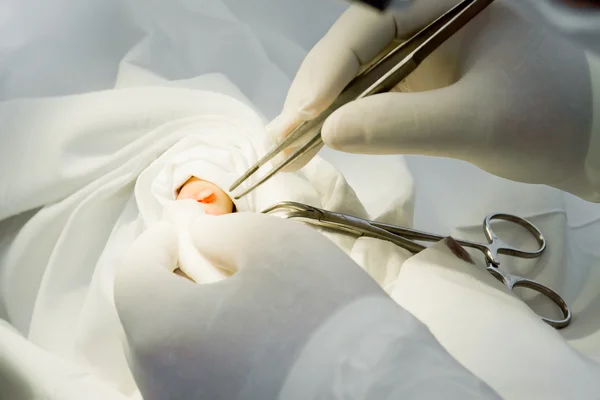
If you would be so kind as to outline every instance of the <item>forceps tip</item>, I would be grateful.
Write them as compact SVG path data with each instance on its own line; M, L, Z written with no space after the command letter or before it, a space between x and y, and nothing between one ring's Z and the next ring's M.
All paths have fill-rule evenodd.
M262 180L249 187L236 195L234 195L234 199L237 200L238 200L245 196L256 189L260 186L266 181L266 179L262 179ZM231 188L230 191L232 190Z
M272 160L288 146L292 141L296 139L297 131L303 124L302 124L297 128L281 142L274 147L270 150L260 159L253 165L239 178L232 184L229 190L232 191L238 187L263 166ZM249 191L239 195L236 198L242 197L250 191L252 191L255 187L259 186L261 182L250 189Z
M229 189L229 191L233 191L234 190L238 187L247 179L259 169L259 164L257 163L251 167L240 177L235 181L232 184ZM240 197L234 197L237 199Z
M256 183L234 197L234 199L239 199L259 187L277 173L301 157L319 146L322 141L320 133L311 138L308 142L298 149L293 152L291 156L285 159L279 164L273 168L258 181ZM249 171L237 181L243 181L244 176L248 175L248 176L252 175L255 171ZM262 159L272 159L271 155L269 154Z

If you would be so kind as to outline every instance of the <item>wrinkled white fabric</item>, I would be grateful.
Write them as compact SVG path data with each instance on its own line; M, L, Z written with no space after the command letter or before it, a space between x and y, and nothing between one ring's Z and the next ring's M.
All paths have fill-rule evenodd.
M544 399L557 398L596 399L600 393L600 364L574 350L560 335L557 331L546 324L521 300L507 292L506 287L482 269L459 259L445 246L437 244L431 248L409 259L402 267L399 280L390 296L429 327L433 334L456 359L490 385L503 399Z
M2 264L0 270L2 301L5 318L35 345L53 354L79 363L84 372L92 374L124 395L134 395L136 389L123 354L120 326L112 302L114 263L127 245L145 227L137 222L137 205L130 201L136 178L154 159L180 139L178 128L187 124L186 118L216 114L234 119L245 115L248 122L262 127L262 122L252 110L227 96L209 92L210 101L201 93L184 89L154 88L134 88L67 97L18 101L2 104L1 111L7 128L16 134L2 148L3 171L15 170L10 175L4 174L1 183L2 203L0 207L2 217L15 216L3 222ZM40 211L19 216L15 214L42 206ZM35 121L29 118L36 113Z
M97 377L88 373L82 373L82 369L68 360L63 359L41 349L30 342L5 321L0 320L0 362L2 366L0 377L0 398L17 400L38 399L79 400L83 398L93 400L124 400L129 398L118 392L108 387ZM35 382L34 386L30 382Z
M417 157L407 157L408 164L415 175L416 190L415 225L424 230L472 240L485 241L482 231L482 216L495 211L501 211L525 217L542 231L548 241L548 248L543 256L536 260L523 260L506 257L500 258L504 269L537 280L553 288L571 305L575 316L571 326L558 332L573 347L600 362L600 320L596 315L600 285L598 274L600 270L600 255L598 241L600 230L600 209L597 205L547 187L522 184L491 176L467 163L446 159L428 159ZM531 249L536 245L525 231L504 226L497 228L501 238L513 244ZM528 292L523 295L534 307L541 302ZM440 192L444 194L445 207L436 208ZM435 219L430 217L435 213Z
M283 201L293 201L369 219L370 218L393 224L411 224L412 198L399 197L391 202L378 218L369 215L353 190L338 171L320 157L316 157L306 169L292 174L278 174L251 193L238 200L228 190L232 183L257 161L259 156L268 150L270 142L264 132L263 125L253 125L241 118L236 120L214 116L192 119L179 135L184 138L163 154L139 175L135 189L135 196L144 226L150 226L160 220L167 220L177 225L181 235L179 268L198 283L210 283L229 277L229 273L207 264L203 257L193 250L188 237L189 222L201 211L201 206L196 204L171 204L182 202L176 200L176 192L189 178L194 177L212 182L227 193L233 200L239 212L259 212L276 203ZM411 254L406 250L368 238L356 238L315 227L341 247L379 283L384 287L397 278L400 265Z
M201 216L193 223L191 235L196 246L209 260L220 263L238 272L232 278L209 285L196 285L167 272L178 259L178 233L171 224L157 223L141 235L126 252L115 280L115 302L131 348L128 357L145 399L206 397L214 400L243 399L374 399L397 398L420 399L494 399L499 398L486 385L453 360L433 339L427 328L399 307L343 252L312 229L293 222L254 213L238 213L219 217ZM257 242L254 234L259 229L263 234L262 240Z
M74 292L73 287L84 288L94 274L87 299L72 294L68 300L76 309L81 301L87 317L75 328L71 318L58 318L54 323L66 327L58 335L50 328L48 342L68 341L74 328L83 337L69 354L82 354L99 378L101 371L111 371L102 381L116 382L128 374L125 361L107 349L120 347L121 337L111 334L117 315L99 310L111 308L106 299L112 298L112 269L98 266L92 273L92 262L79 261L96 258L112 229L122 232L106 245L106 253L119 254L144 228L134 221L136 204L129 199L136 173L117 180L117 176L138 162L144 165L157 158L138 155L138 149L153 145L166 149L169 129L156 129L169 120L192 117L211 108L183 88L217 91L239 99L247 98L268 119L278 114L290 81L307 51L327 31L346 4L337 0L266 0L259 2L203 1L201 6L183 1L161 2L100 0L79 0L75 8L71 1L5 0L2 4L0 34L0 99L9 100L81 93L118 87L127 98L134 87L140 90L126 102L107 100L107 92L82 97L11 102L0 104L3 132L0 136L1 167L0 189L0 265L6 265L7 247L15 243L10 256L21 253L17 272L0 271L2 298L0 313L25 334L42 272L39 267L47 264L53 245L62 234L61 247L69 247L73 267L64 286L44 285L56 294ZM507 211L532 219L552 241L543 259L526 261L518 270L557 289L572 305L576 316L571 327L559 332L577 351L600 358L600 294L599 213L595 206L546 187L511 183L454 160L408 156L412 180L401 157L349 155L325 148L321 153L343 173L371 215L381 215L399 194L409 200L415 183L417 195L415 223L420 229L482 240L480 223L486 212ZM128 112L137 123L127 127L114 123L110 133L93 131L94 124ZM85 220L85 227L75 232L73 223L66 229L64 222L85 197L84 213L70 220ZM14 171L23 171L38 190L32 190L14 178ZM474 348L490 355L485 362L495 366L493 348ZM127 377L120 382L121 393L133 393ZM171 90L149 90L146 86L179 87L177 94ZM22 378L37 361L29 357ZM90 135L74 135L73 124ZM64 278L51 268L47 272L59 281ZM38 375L23 384L35 387ZM98 103L113 104L107 109L98 109ZM60 310L61 304L51 303L48 308ZM108 257L101 262L105 266L115 262ZM504 370L499 369L496 378L503 379ZM46 204L46 209L36 215L37 208ZM524 381L531 371L521 371ZM306 20L311 20L311 29L306 29ZM232 79L239 89L226 83ZM106 175L122 165L117 173ZM124 222L114 227L117 218ZM40 303L49 297L40 295ZM145 315L156 315L155 309ZM462 328L468 333L469 323Z
M173 201L173 189L184 165L201 168L192 172L207 178L210 173L225 188L264 152L264 122L250 107L232 97L213 92L174 88L131 87L110 91L55 98L16 101L3 104L1 110L12 133L9 146L2 148L2 169L8 172L14 166L16 172L3 177L0 190L3 195L1 211L9 234L4 237L0 270L2 301L8 321L35 345L54 355L77 363L85 374L91 374L122 395L134 396L137 390L122 350L122 332L112 300L115 260L140 232L164 218L181 227L182 240L197 207L186 209L187 202ZM315 159L313 164L300 174L280 175L237 206L246 211L259 211L277 201L294 200L365 217L369 216L352 189L337 170L321 159ZM223 278L212 265L204 264L204 270L193 270L200 256L184 244L181 254L181 268L198 282L209 283ZM367 242L353 253L370 263L369 269L374 276L388 278L386 257L374 242L372 256ZM356 239L343 235L325 233L350 254ZM209 146L211 156L200 165L192 161ZM385 222L396 223L411 216L392 212ZM18 213L38 207L42 209L21 222ZM164 210L168 202L181 204L184 212ZM389 254L409 255L403 249L388 247ZM226 81L221 80L223 92L235 92ZM43 168L36 168L40 159L46 160ZM35 121L28 117L36 112ZM37 250L30 251L33 242Z
M162 220L173 224L177 231L178 235L178 263L169 266L172 273L178 268L195 282L201 284L214 283L232 276L232 271L225 270L213 264L209 261L196 250L189 234L190 222L204 214L202 207L193 200L183 200L177 202L173 201L165 205Z

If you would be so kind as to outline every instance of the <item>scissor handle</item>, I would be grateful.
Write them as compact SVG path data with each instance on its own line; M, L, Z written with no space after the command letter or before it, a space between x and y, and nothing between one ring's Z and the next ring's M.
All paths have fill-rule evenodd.
M540 256L546 249L546 239L539 229L526 219L514 215L502 213L494 213L489 215L484 219L483 226L485 235L488 241L486 255L488 262L496 266L500 264L498 258L498 254L502 254L514 256L522 258L535 258ZM502 220L516 224L526 229L536 240L539 246L537 250L523 250L507 244L496 235L491 226L492 220Z
M540 316L544 322L557 329L561 329L567 327L571 322L572 318L572 314L571 310L564 299L556 292L552 289L536 281L521 277L502 273L497 267L489 266L488 271L501 282L505 284L508 289L512 292L514 288L521 287L535 291L551 301L558 306L564 318L557 320Z

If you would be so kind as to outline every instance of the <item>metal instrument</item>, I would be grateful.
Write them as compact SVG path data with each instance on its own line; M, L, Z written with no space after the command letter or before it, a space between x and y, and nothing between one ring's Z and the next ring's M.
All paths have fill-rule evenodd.
M494 0L464 0L420 31L407 41L397 46L360 74L348 84L331 106L313 120L303 122L281 142L250 168L238 179L231 186L228 191L232 192L280 153L291 146L308 137L310 139L296 150L286 159L277 165L252 185L243 189L241 193L234 194L234 199L239 199L261 185L281 170L305 154L317 151L322 147L321 129L326 119L335 111L349 102L375 94L389 91L402 81L418 67L424 59L489 5Z
M559 307L563 315L563 319L557 320L542 317L543 321L557 329L564 328L570 324L572 317L571 310L563 298L552 289L542 284L530 279L508 273L500 269L499 254L529 259L540 257L546 248L546 241L542 233L530 222L517 216L501 213L493 213L484 218L483 229L488 243L482 243L463 240L456 240L461 246L479 250L484 254L486 262L486 270L507 287L510 291L518 287L527 288L537 292L551 301ZM263 213L300 221L339 231L356 236L364 236L389 241L414 253L418 253L426 247L414 241L436 242L442 240L446 237L413 229L364 219L349 215L321 209L305 204L285 201L276 204L266 209ZM491 226L492 220L503 220L526 229L537 240L538 248L532 251L527 251L516 248L505 243L495 234Z

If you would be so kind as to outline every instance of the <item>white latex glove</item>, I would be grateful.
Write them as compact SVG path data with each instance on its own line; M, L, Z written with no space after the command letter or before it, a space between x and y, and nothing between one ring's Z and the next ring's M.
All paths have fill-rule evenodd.
M329 117L321 131L326 145L347 152L374 154L415 154L455 158L470 162L493 174L516 181L549 185L572 193L590 201L600 201L600 162L593 153L600 147L600 122L593 127L593 110L600 112L600 104L594 105L588 58L582 50L526 22L515 14L502 0L498 0L433 54L398 88L405 93L394 92L376 95L346 105ZM287 135L300 121L310 119L322 112L366 63L393 41L394 37L405 39L451 7L457 0L416 0L410 7L382 15L367 6L352 6L310 52L303 63L292 85L282 112L269 126L270 133L277 140ZM301 167L306 159L289 169ZM597 142L592 143L594 131Z
M177 233L171 225L164 222L149 229L132 245L116 277L115 302L126 333L130 365L144 399L303 399L480 399L497 398L491 389L457 363L435 340L425 326L397 305L340 249L316 231L297 223L263 215L242 213L216 217L204 216L198 218L192 233L197 247L211 262L238 270L233 277L216 283L198 285L170 273L177 256Z

